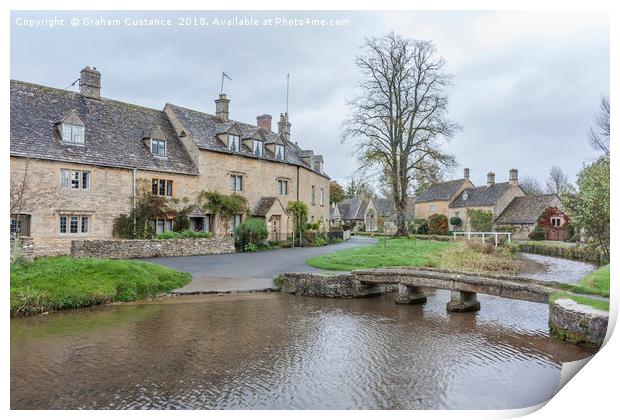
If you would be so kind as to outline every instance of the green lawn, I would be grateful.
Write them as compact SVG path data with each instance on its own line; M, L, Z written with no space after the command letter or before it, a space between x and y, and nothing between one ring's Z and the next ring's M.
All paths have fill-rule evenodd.
M33 263L17 265L11 268L10 279L10 303L11 315L33 314L52 310L83 307L117 301L130 301L154 296L160 293L165 293L189 283L192 275L183 273L161 266L145 262L130 260L112 260L88 258L80 259L68 257L38 258Z
M602 292L606 292L607 296L609 296L610 288L610 265L608 264L601 267L588 275L582 279L579 283L579 285L588 288L596 290Z
M484 254L468 247L463 243L422 240L415 241L411 239L386 239L380 238L378 244L371 246L349 249L314 257L306 261L310 266L326 270L341 271L350 271L356 269L365 269L408 266L419 267L435 267L476 272L490 271L508 273L515 273L518 269L519 263L507 254L499 252L495 254Z
M572 300L577 303L595 308L601 310L605 311L609 311L609 301L600 300L584 296L575 295L568 292L558 292L552 294L549 298L549 302L554 302L558 299L563 298L567 298Z

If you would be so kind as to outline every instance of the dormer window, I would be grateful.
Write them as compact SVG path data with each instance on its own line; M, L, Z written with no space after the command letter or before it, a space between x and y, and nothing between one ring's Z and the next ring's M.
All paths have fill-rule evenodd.
M228 134L228 142L229 150L236 152L240 152L240 138L238 135L232 134Z
M166 156L167 151L166 148L166 142L167 141L153 138L150 141L150 147L151 153L155 156Z
M464 201L468 199L468 195L469 196L467 191L466 190L463 194L463 199Z
M61 123L62 136L62 140L64 143L71 144L84 145L85 141L84 138L84 134L85 130L84 126L74 125L75 124Z
M256 156L263 156L264 154L264 145L263 141L254 139L253 142L253 154Z
M280 144L276 144L275 147L275 156L277 159L284 160L285 156L285 146Z

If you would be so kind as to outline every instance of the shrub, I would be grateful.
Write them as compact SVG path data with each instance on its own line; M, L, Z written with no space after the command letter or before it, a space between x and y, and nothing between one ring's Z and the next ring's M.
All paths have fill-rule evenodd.
M460 217L454 216L455 217L451 217L449 221L451 226L460 226L462 223L462 221Z
M239 249L245 250L245 246L248 244L257 244L266 240L268 236L267 228L263 219L255 218L249 218L235 229L235 241Z
M212 237L212 232L198 231L184 230L182 231L169 231L161 233L157 235L156 239L161 240L174 239L197 238L208 238Z
M540 226L536 226L533 231L529 233L528 238L531 240L544 240L546 236L546 232L544 228Z
M429 232L429 228L428 223L426 219L415 219L412 224L411 222L409 225L409 229L411 233L416 234L428 234Z
M316 247L325 246L327 243L326 239L321 235L318 235L314 240L314 246Z
M472 231L481 232L488 232L492 230L492 225L493 213L490 211L472 209L468 209L467 214L470 220L470 224Z
M444 234L448 232L448 219L445 215L439 214L434 214L428 217L428 234Z
M244 252L257 252L259 248L255 243L246 243L243 249Z
M516 227L511 225L497 225L494 230L497 232L508 232L513 233L516 231Z
M184 209L182 210L177 212L174 222L174 226L173 230L177 232L185 231L189 231L190 227L190 223L189 218L187 215L188 213L188 209Z
M493 254L495 253L495 249L494 245L486 241L483 243L478 241L472 240L466 242L469 248L473 249L474 251L479 252L485 254Z

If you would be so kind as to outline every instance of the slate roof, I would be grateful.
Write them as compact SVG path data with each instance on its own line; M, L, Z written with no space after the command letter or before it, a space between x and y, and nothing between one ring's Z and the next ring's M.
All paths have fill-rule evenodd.
M446 201L450 199L458 190L466 179L457 179L449 181L438 183L433 185L424 191L416 197L416 202Z
M547 194L545 195L529 195L514 198L496 220L495 223L500 224L533 224L537 223L538 219L544 210L548 207L558 206L560 203L559 197L555 194Z
M375 206L379 215L383 217L390 216L395 210L394 205L392 200L388 198L375 198L374 201Z
M364 214L367 208L369 203L368 199L351 198L344 200L338 204L340 215L343 220L364 220Z
M105 166L191 174L198 173L185 149L178 139L167 117L163 111L138 106L104 98L100 100L87 99L79 93L18 81L10 80L10 155L52 160ZM74 110L85 125L85 142L84 146L74 145L67 145L61 142L60 133L57 124ZM153 157L142 133L157 130L159 126L167 141L167 157Z
M265 217L277 199L276 197L266 197L264 196L259 199L252 212L252 216L258 216Z
M212 151L225 153L242 155L251 158L283 162L277 158L265 147L264 152L265 156L260 157L253 154L252 151L242 144L239 152L230 151L217 137L218 134L226 133L235 125L241 130L243 139L254 138L257 134L258 129L256 126L232 120L223 121L217 116L167 103L166 106L176 115L184 129L189 133L197 144L199 148ZM285 162L291 164L304 167L317 173L319 173L315 168L305 162L301 156L306 152L294 143L289 141L284 140L285 146ZM275 143L278 137L278 134L261 129L261 133L265 138L266 144ZM323 172L319 174L328 177Z
M496 183L490 186L471 187L467 188L458 195L453 202L449 204L449 208L455 208L477 206L493 206L512 186L507 181L502 183ZM468 195L467 200L463 199L465 192Z

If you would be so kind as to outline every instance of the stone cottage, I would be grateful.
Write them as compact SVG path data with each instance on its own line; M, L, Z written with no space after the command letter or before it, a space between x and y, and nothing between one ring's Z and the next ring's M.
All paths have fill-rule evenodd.
M499 216L495 221L496 228L506 227L513 232L512 238L517 239L527 239L529 235L539 223L539 219L543 216L545 212L549 211L548 220L544 224L545 232L547 239L554 240L568 240L566 226L568 222L568 218L562 210L562 205L559 197L555 194L546 194L544 195L530 195L515 197Z
M369 232L376 232L378 228L378 219L376 206L372 197L358 197L345 200L340 203L333 205L332 212L332 218L330 222L330 226L336 226L347 225L351 226L352 231L355 232L362 230Z
M509 172L509 182L495 183L495 173L491 172L487 173L487 182L486 186L474 187L465 188L448 206L448 219L455 217L460 218L462 222L460 226L455 227L450 224L451 229L466 231L473 231L468 214L468 210L478 210L491 212L493 223L497 219L515 197L519 197L525 195L518 182L518 171L512 168Z
M415 218L421 219L425 219L434 214L440 214L449 217L449 205L464 189L474 187L474 185L470 180L470 173L469 168L464 168L463 178L439 183L430 186L415 197L415 209L414 207Z
M310 150L302 150L291 138L291 125L288 114L281 114L274 131L271 115L258 115L255 125L231 119L230 99L223 93L215 100L215 115L167 103L163 109L153 109L101 97L101 73L94 68L85 67L80 74L80 93L12 80L10 84L10 137L11 189L22 188L25 198L19 211L11 216L11 233L32 236L37 256L68 253L72 239L111 239L115 217L131 211L138 187L145 185L153 195L194 203L200 191L213 191L225 194L239 194L247 199L250 210L265 220L272 238L279 238L291 233L293 228L286 211L287 203L296 199L308 204L310 220L327 222L329 218L329 177L325 174L323 157ZM234 215L227 220L195 206L188 211L192 229L228 234L247 217L246 213ZM174 214L163 214L161 218L150 221L157 233L174 229Z

